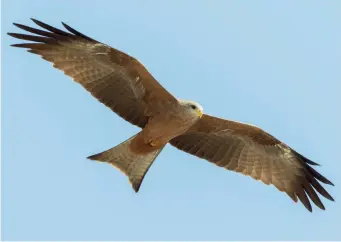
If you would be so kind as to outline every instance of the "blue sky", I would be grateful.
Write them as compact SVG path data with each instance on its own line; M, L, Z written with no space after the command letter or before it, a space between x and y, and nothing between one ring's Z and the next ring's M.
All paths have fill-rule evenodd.
M56 1L34 0L28 1L6 0L2 3L2 223L3 239L10 240L247 240L340 240L341 196L340 128L341 78L340 64L341 52L341 1L150 1ZM134 193L125 176L111 166L90 161L86 157L114 146L136 133L138 129L123 120L97 101L80 86L37 56L27 53L22 49L9 48L10 44L18 42L4 33L18 31L11 23L16 22L33 26L30 16L61 28L60 21L64 21L76 29L96 39L126 52L139 59L162 84L177 97L199 101L206 113L234 120L248 122L261 127L311 159L322 164L319 171L335 183L335 187L327 187L335 199L335 203L324 200L327 211L317 209L311 214L300 204L294 204L288 197L271 186L266 186L247 177L227 171L169 146L163 151L148 173L138 194Z

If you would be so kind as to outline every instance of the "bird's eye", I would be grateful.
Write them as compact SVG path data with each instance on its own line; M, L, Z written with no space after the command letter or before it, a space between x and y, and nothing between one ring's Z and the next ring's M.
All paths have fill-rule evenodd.
M195 105L190 105L190 106L194 111L197 107Z

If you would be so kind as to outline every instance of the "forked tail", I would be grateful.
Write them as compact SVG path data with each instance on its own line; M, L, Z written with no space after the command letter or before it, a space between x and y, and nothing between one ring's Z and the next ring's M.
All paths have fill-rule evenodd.
M135 192L138 192L145 175L156 158L162 150L164 146L162 148L143 154L137 154L132 151L130 147L130 143L136 136L136 135L116 146L110 149L105 151L88 157L88 159L100 161L109 163L121 171L128 176L130 182Z

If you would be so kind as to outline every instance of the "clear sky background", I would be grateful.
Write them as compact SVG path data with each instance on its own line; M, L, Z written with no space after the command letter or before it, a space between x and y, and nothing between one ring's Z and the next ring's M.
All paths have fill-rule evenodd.
M4 0L2 4L2 185L2 225L4 240L256 240L322 240L341 239L340 225L341 219L341 162L340 157L341 111L341 1L158 1L88 1ZM64 21L76 29L96 39L126 52L139 59L161 83L177 97L195 100L202 104L206 113L253 124L261 127L311 159L323 165L317 169L335 183L336 187L327 187L335 199L335 203L323 199L327 210L323 211L315 207L313 213L309 213L301 204L296 204L272 186L266 186L245 176L227 171L169 146L161 154L148 173L138 194L134 193L125 176L111 166L90 161L86 157L114 146L135 134L139 129L129 124L98 102L79 85L40 58L20 49L9 48L9 44L20 43L4 33L19 31L10 23L15 22L33 26L30 16L61 28L60 21Z

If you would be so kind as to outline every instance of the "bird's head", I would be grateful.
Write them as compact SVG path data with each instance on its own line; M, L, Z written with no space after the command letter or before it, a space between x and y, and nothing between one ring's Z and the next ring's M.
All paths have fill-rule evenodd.
M181 100L180 99L180 103L185 109L194 114L200 118L202 117L203 113L203 109L201 105L193 101Z

